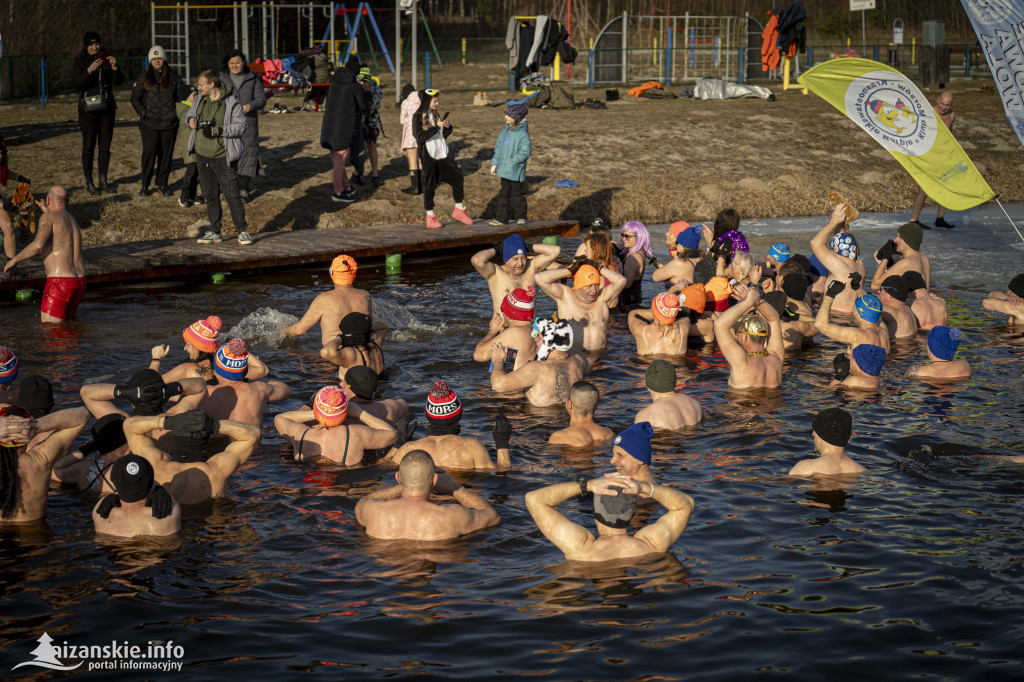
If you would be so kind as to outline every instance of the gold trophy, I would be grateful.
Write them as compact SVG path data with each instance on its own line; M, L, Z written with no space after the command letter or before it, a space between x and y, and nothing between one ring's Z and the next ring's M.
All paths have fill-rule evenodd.
M832 191L827 195L833 209L839 203L846 203L845 219L848 226L859 218L859 212L847 199L837 192Z

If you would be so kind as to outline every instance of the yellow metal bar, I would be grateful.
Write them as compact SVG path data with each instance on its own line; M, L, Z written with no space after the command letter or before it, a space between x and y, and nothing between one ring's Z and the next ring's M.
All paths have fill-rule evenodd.
M658 38L654 36L653 41L653 64L656 66L658 57Z
M799 85L790 85L790 60L788 57L784 57L782 61L783 75L783 90L795 89L796 90L801 90L804 95L808 95L808 89Z
M912 66L917 64L916 63L915 59L916 55L916 38L912 38L911 64Z
M534 20L538 17L534 16L516 16L515 19L518 20Z
M466 46L467 42L465 37L463 37L461 42L462 48L462 64L465 65L466 63Z
M553 63L553 81L560 81L560 55L556 52Z

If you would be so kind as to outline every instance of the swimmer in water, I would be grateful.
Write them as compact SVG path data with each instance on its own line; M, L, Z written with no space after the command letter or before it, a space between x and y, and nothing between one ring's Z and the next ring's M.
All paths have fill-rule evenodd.
M926 331L936 326L945 324L947 320L947 308L946 301L940 297L930 293L921 274L913 270L905 272L902 276L907 285L910 296L908 300L911 310L917 319L919 328Z
M641 356L656 355L685 356L690 329L689 316L677 317L680 310L680 297L674 293L664 291L653 298L650 310L634 310L629 313L627 324L636 342L637 354Z
M859 246L854 236L847 231L846 214L848 206L845 202L839 202L835 207L827 224L821 228L811 241L812 252L828 272L828 282L840 282L845 288L837 289L832 305L837 313L853 313L856 298L860 295L859 286L845 287L848 282L862 282L866 274L865 268L859 257Z
M556 245L537 243L531 247L536 256L531 259L527 256L528 250L523 238L517 234L511 234L502 245L502 266L496 266L491 260L496 254L496 249L488 248L474 254L470 261L479 274L486 280L492 299L492 314L498 314L507 295L515 289L527 289L534 285L537 273L544 271L557 258L562 250Z
M209 316L186 327L182 333L185 343L184 350L190 361L176 366L163 375L164 382L170 382L192 377L201 378L210 385L216 385L218 380L213 369L213 358L218 348L219 332L223 324L219 316ZM251 380L261 379L269 375L269 368L251 352L248 357L248 368L247 377ZM152 348L149 368L159 372L162 359L169 355L170 345L159 345Z
M393 425L409 412L408 403L403 399L375 399L378 383L377 374L371 369L364 366L356 366L349 369L340 383L340 387L345 393L350 404L357 404L364 411ZM350 413L346 417L346 423L354 424L359 420Z
M525 391L525 396L531 405L542 407L563 403L568 397L569 387L592 369L592 362L581 355L569 353L573 346L573 328L567 322L544 319L537 321L534 341L537 359L511 372L507 372L504 364L509 350L497 342L491 345L492 365L490 375L491 388L498 393Z
M907 282L902 275L891 275L885 279L879 291L878 297L882 305L882 312L881 319L886 326L891 340L895 339L916 337L918 330L917 318L906 302L909 294Z
M321 350L321 357L331 363L339 366L339 378L343 379L348 368L361 365L369 367L377 374L378 378L384 378L385 363L383 354L382 345L389 328L384 322L373 322L369 316L363 313L348 313L339 324L339 334L325 345Z
M729 387L737 389L762 388L777 388L781 383L785 350L782 338L782 331L776 310L762 300L758 289L737 285L733 292L743 297L741 301L720 315L715 321L715 336L722 352L730 367Z
M148 416L160 414L164 411L164 406L173 398L179 399L167 412L178 413L192 409L198 409L207 395L207 385L201 378L184 378L179 381L164 382L158 372L149 368L136 371L127 382L119 384L107 383L95 383L83 385L79 392L84 404L95 418L99 419L110 414L116 414L123 417L134 416ZM132 415L116 406L114 400L128 401L132 406Z
M93 507L92 518L97 534L121 537L154 536L158 537L173 535L180 531L180 506L163 487L155 483L153 467L147 460L136 455L129 455L120 459L111 466L108 477L116 492L105 496Z
M556 301L559 320L572 322L574 334L582 334L582 348L589 351L601 350L606 347L610 304L613 299L617 299L627 281L623 276L605 267L598 268L596 262L585 260L576 260L567 268L547 270L537 275L537 285ZM571 277L573 281L572 289L558 281ZM602 278L608 282L607 286L602 286Z
M703 226L689 226L683 222L686 227L673 236L671 230L666 236L672 235L673 239L670 250L674 252L673 259L659 267L651 274L654 282L669 282L674 285L684 282L690 283L694 280L694 267L702 259L703 255L699 249Z
M865 293L855 300L855 310L854 319L856 326L851 327L833 323L829 320L833 298L847 286L842 282L834 279L827 288L815 319L815 325L818 331L831 339L847 344L850 349L861 344L877 345L889 352L890 346L888 329L880 322L882 310L881 301L873 294ZM859 285L855 278L854 283Z
M915 365L907 371L906 376L926 381L955 381L969 379L972 373L970 365L965 359L953 359L963 338L961 330L940 325L933 328L929 331L927 338L927 349L930 363L922 365Z
M562 552L567 560L593 562L639 557L651 554L667 552L685 529L693 509L693 499L688 495L653 483L638 481L622 474L607 474L604 478L588 479L584 475L573 481L552 485L526 493L526 506L539 530ZM594 494L594 517L597 535L571 521L555 508L558 504L589 492ZM636 511L639 494L645 494L665 507L666 511L655 523L644 527L631 536L626 532Z
M424 541L447 540L498 524L500 520L492 506L481 497L455 481L446 473L436 467L430 455L421 449L409 451L402 459L395 477L398 485L378 490L359 500L355 508L356 520L365 527L368 535L380 539L400 539ZM431 495L451 496L457 504L438 504L430 500Z
M502 363L505 371L509 372L519 369L536 358L537 348L532 332L533 323L535 318L535 288L531 286L525 289L514 289L502 300L500 311L494 314L489 325L489 333L475 346L473 358L477 363L491 361L492 347L497 344L508 349Z
M291 443L296 461L318 463L333 462L348 466L362 464L367 451L387 450L395 443L396 431L389 423L364 410L357 404L348 402L346 393L337 386L327 386L318 391L313 400L312 408L281 413L275 417L274 424L278 432ZM348 414L359 420L358 424L344 424Z
M897 238L886 243L875 255L877 266L871 282L871 289L878 290L886 278L893 275L901 275L911 270L921 273L925 280L927 288L930 288L930 259L920 252L921 245L923 238L923 232L919 223L906 223L898 228ZM894 255L898 253L903 257L899 261L895 261Z
M247 381L249 353L243 340L237 337L217 350L214 360L214 371L218 379L218 385L208 388L208 394L202 402L200 409L215 419L228 419L256 426L261 427L265 408L268 403L288 399L292 394L291 388L279 381Z
M654 434L654 430L651 424L647 422L639 422L632 425L620 432L613 441L610 464L615 468L617 473L646 484L654 484L656 481L650 466L652 459L652 449L650 441ZM650 501L649 496L640 494L640 503L646 503Z
M689 396L675 391L676 378L675 367L666 360L659 359L653 361L646 370L645 381L652 403L638 412L633 423L649 422L654 430L674 430L700 423L703 417L702 405Z
M568 398L565 402L566 409L570 417L570 427L552 433L548 440L549 444L582 448L611 439L614 435L611 430L596 423L594 417L599 400L599 391L592 383L580 380L570 386Z
M329 269L329 275L333 283L333 289L321 293L316 296L302 317L295 323L285 326L282 330L282 337L302 336L318 323L321 333L321 346L325 345L338 335L339 324L344 317L350 313L362 313L372 318L372 300L369 292L353 287L357 271L357 264L354 258L345 253L336 257Z
M846 388L868 390L877 390L879 383L879 376L887 354L885 349L879 346L871 344L861 344L848 351L838 354L833 362L833 369L835 377L833 384L838 384Z
M51 478L56 482L77 487L81 491L102 489L103 476L107 474L113 463L128 455L129 451L123 429L124 414L111 413L96 420L91 428L91 440L83 445L80 451L70 453L58 461L54 466Z
M1017 275L1011 280L1005 293L994 291L982 302L982 306L986 310L1003 314L1008 316L1007 324L1016 325L1024 325L1024 272Z
M813 433L815 450L819 453L819 457L800 461L790 470L789 475L799 477L826 476L845 476L863 473L866 469L854 461L845 454L845 448L850 439L852 431L852 416L846 411L839 408L828 408L818 413L813 420Z
M784 310L780 315L780 325L782 329L784 346L787 353L798 351L818 333L815 324L815 317L812 309L806 300L809 283L807 276L800 272L791 272L782 277L781 286L773 292L764 295L766 299L779 293L785 297Z

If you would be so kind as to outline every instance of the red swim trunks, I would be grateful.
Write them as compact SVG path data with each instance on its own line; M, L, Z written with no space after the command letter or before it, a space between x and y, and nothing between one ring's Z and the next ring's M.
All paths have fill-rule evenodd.
M71 277L51 277L46 280L41 306L41 312L56 318L63 319L74 316L86 289L86 281L84 277L79 278Z

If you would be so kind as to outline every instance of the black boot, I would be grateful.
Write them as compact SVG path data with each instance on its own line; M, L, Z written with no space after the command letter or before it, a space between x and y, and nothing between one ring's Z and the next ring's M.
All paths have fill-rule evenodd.
M112 187L108 182L107 176L104 172L99 175L99 190L103 192L109 192L114 191Z
M414 171L415 175L415 184L416 188L415 193L417 195L423 195L422 174L421 168Z
M86 182L86 188L87 192L91 195L96 196L100 195L100 191L93 183L92 179L91 174L86 176L85 180Z
M419 193L417 190L417 171L411 169L409 172L410 183L410 187L406 189L400 190L404 193L412 195L415 195Z

